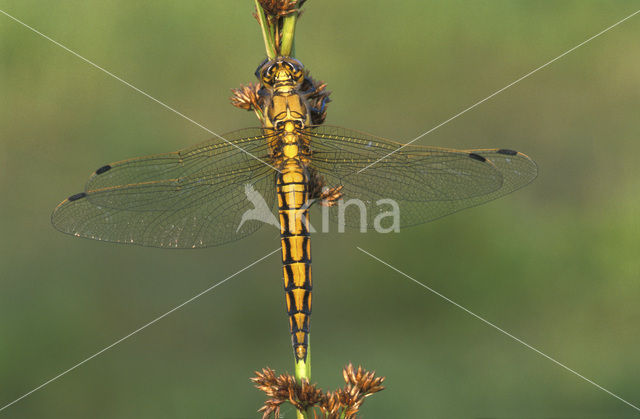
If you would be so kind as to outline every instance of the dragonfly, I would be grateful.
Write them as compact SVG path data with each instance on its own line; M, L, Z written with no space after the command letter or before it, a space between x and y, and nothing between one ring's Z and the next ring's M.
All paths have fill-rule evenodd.
M130 159L101 166L90 177L83 191L70 196L57 206L52 215L52 225L64 233L97 240L163 248L201 248L221 245L249 236L265 224L264 217L246 217L258 208L256 198L267 211L277 210L280 233L285 299L294 356L298 364L307 360L312 300L310 207L316 203L329 213L329 219L355 228L373 224L382 213L379 200L391 200L398 205L397 225L404 227L425 223L470 207L476 206L510 193L530 183L537 175L537 165L526 155L510 149L488 149L458 150L417 145L405 145L357 131L314 123L324 111L325 101L311 103L309 99L316 92L301 62L291 57L278 57L261 64L256 72L260 85L264 126L239 130L179 151ZM346 200L357 200L365 211L341 211L340 206Z

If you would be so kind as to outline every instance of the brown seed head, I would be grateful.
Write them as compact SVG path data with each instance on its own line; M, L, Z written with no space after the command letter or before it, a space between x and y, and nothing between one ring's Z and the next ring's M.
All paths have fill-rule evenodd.
M247 85L241 85L240 88L235 89L231 89L232 95L230 99L233 106L243 109L248 111L261 108L261 98L258 93L260 86L260 84L250 83Z
M300 1L300 4L296 4L299 2L296 0L258 0L267 15L274 17L279 17L288 15L294 13L299 13L299 9L305 1L305 0Z
M323 393L315 384L310 384L305 378L299 384L294 377L289 374L276 375L272 369L266 368L259 372L255 372L255 376L251 380L257 388L263 391L269 398L259 411L263 413L263 419L279 417L280 407L283 403L288 402L298 409L314 413L314 418L321 417L327 419L334 419L343 418L350 419L355 418L360 409L365 398L383 389L382 383L385 377L376 377L374 372L368 372L361 367L355 368L350 364L343 369L343 375L346 385L342 388L335 391ZM315 409L320 409L320 417Z

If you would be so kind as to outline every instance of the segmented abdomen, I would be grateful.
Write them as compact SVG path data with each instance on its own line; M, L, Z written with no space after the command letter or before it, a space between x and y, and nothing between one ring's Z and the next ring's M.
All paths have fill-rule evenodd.
M307 353L312 297L311 263L308 203L309 195L307 171L299 159L289 159L284 162L282 170L277 176L277 185L279 213L281 228L281 239L285 294L294 351L296 359L306 361Z

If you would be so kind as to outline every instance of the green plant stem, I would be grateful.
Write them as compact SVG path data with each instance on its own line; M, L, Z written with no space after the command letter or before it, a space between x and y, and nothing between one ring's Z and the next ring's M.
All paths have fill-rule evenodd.
M266 15L264 10L257 0L254 0L258 17L258 20L260 24L268 58L273 59L279 56L292 56L294 51L294 41L296 21L298 16L297 12L292 13L282 18L282 28L279 35L279 52L275 39L276 28L272 27ZM302 378L310 382L311 357L310 352L310 342L307 349L307 356L306 361L297 361L295 365L295 377L298 382L302 382ZM309 419L309 412L297 410L297 419ZM262 121L261 115L258 115Z
M295 365L295 377L298 382L302 382L303 378L310 382L311 374L311 355L310 334L308 337L307 356L306 361L297 361ZM298 411L297 412L297 419L308 419L308 412Z
M281 37L280 46L280 55L285 56L293 56L294 48L294 44L295 28L298 15L295 11L294 13L284 17L283 20Z
M265 14L264 10L257 0L254 0L257 14L263 37L265 45L266 52L269 59L274 59L277 55L276 47L275 45L274 30L271 26Z
M254 106L252 106L252 108L255 114L263 126L265 125L265 120L264 115L262 109L258 108L257 108Z
M294 46L295 29L298 13L295 12L283 18L282 28L280 38L280 56L294 56ZM306 362L304 361L297 361L295 367L295 375L298 382L302 382L302 378L309 382L311 377L311 354L310 335L308 335L308 341ZM297 413L297 419L308 419L308 412L298 410Z
M307 412L302 412L304 411L297 410L297 419L309 419Z

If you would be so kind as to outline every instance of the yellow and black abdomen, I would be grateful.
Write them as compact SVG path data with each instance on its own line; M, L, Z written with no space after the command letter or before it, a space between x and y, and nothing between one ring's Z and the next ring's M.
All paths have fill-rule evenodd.
M302 162L296 158L285 159L281 172L277 176L277 188L280 223L285 296L295 357L297 361L306 361L312 301L312 290L310 244L308 201L309 201L309 176Z

